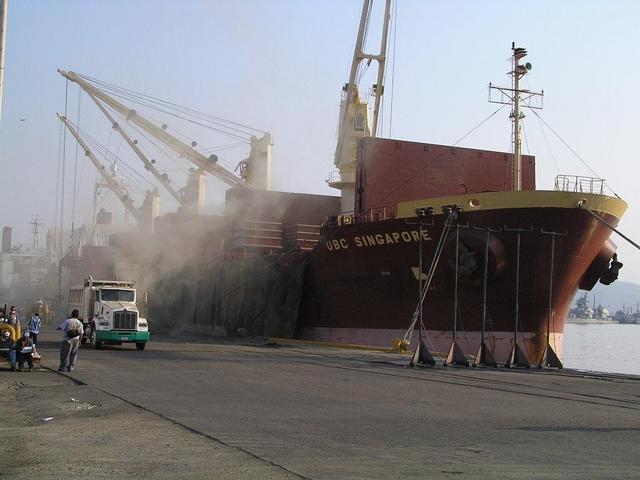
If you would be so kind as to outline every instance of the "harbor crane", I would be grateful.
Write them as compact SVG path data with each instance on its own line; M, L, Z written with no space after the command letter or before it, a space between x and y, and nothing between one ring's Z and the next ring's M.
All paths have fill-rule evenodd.
M166 125L158 126L134 110L129 108L75 72L58 70L63 77L76 84L85 91L111 123L113 128L121 135L148 169L160 183L181 206L188 213L200 213L204 206L204 174L208 172L232 187L243 187L271 189L271 153L272 139L268 131L260 138L252 136L250 141L251 149L249 157L239 163L240 175L236 175L217 163L216 155L205 156L195 149L196 143L189 145L166 131ZM194 164L197 168L191 172L187 185L181 192L177 192L170 183L167 175L159 172L153 164L153 160L149 161L137 145L136 140L130 138L104 106L106 105L179 155Z
M183 200L170 183L167 174L161 174L155 167L152 161L149 161L148 159L138 146L136 141L132 139L122 128L119 124L108 111L99 101L95 96L87 92L88 96L92 99L99 109L111 123L113 128L119 133L144 164L146 170L150 171L154 176L173 198L181 205L183 204Z
M363 0L360 23L356 40L348 83L343 86L340 110L340 121L334 163L339 170L331 174L327 181L329 186L341 190L341 212L348 212L353 211L355 207L355 191L357 143L359 139L367 137L376 137L382 97L384 90L384 76L391 9L391 0L386 0L385 5L379 54L365 53L365 43L371 14L373 7L373 0ZM360 98L358 83L362 77L361 66L366 59L366 69L373 61L377 61L377 82L371 87L374 98L373 121L370 128L369 124L368 104Z
M157 190L150 191L145 199L141 208L136 208L129 194L117 180L109 174L106 167L98 160L84 140L81 137L78 131L69 121L64 115L57 114L58 117L70 132L84 151L86 156L90 159L96 169L103 178L105 186L112 191L123 205L127 212L137 220L139 224L145 226L152 232L154 225L154 220L158 215L159 194Z

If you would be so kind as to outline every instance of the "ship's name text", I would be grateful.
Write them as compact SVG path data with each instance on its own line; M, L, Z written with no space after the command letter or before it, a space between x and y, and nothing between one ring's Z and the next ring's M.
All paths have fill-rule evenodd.
M331 251L348 249L351 245L357 248L362 248L395 244L417 242L420 240L420 230L411 230L409 231L393 232L356 236L351 239L343 238L326 240L326 246L327 250ZM421 233L423 241L430 241L431 239L427 230L423 229Z

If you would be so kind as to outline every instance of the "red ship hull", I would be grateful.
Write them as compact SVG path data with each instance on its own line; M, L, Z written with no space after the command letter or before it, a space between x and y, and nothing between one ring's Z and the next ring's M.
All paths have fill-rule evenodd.
M458 218L461 265L458 276L458 307L457 340L466 354L475 354L478 350L483 321L484 257L488 227L489 259L487 265L485 338L499 362L505 360L513 344L516 306L516 267L519 262L519 313L518 342L532 362L538 360L546 343L548 330L550 344L561 357L564 325L572 299L578 288L590 289L607 267L615 247L608 241L611 230L585 210L576 207L577 201L586 195L563 192L504 192L451 197L445 201L464 207ZM299 338L390 347L393 339L405 337L418 303L418 260L420 243L423 250L423 279L425 278L443 229L442 198L422 202L435 207L437 215L421 219L409 213L421 202L412 202L404 207L405 215L388 220L323 227L323 240L310 255L297 333ZM451 344L454 318L455 246L455 227L449 231L443 252L424 302L424 323L428 331L428 346L438 352L446 352ZM622 201L598 195L587 196L599 214L612 225L616 225L626 206ZM489 208L469 208L470 202L495 204ZM520 229L521 252L518 260L515 229ZM418 224L424 223L422 243ZM510 205L498 206L504 197ZM410 338L415 342L417 329ZM513 198L526 200L512 202Z

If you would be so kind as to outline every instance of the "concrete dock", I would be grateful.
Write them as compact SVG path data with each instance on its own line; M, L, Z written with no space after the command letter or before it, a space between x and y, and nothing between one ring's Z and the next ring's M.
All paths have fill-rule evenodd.
M150 451L167 448L167 455L179 457L181 452L156 441L163 430L176 432L170 438L195 438L204 443L197 448L226 449L238 459L217 469L216 455L203 455L206 466L186 461L165 478L298 478L321 479L458 478L640 478L640 377L557 371L456 368L409 368L407 355L297 345L285 346L256 342L155 338L142 353L129 346L82 349L76 371L63 375L51 372L13 373L0 370L0 384L20 380L25 385L16 392L15 401L36 430L50 428L29 414L30 383L49 375L73 389L76 400L97 406L94 396L99 394L128 406L136 420L135 434L146 436ZM42 366L57 368L57 334L41 334ZM90 425L102 406L74 416ZM46 415L46 395L41 393L43 405L38 406L38 416ZM124 430L118 444L125 449L129 437ZM40 449L56 448L44 440ZM110 468L123 468L116 458ZM152 479L154 464L150 462L148 473ZM147 414L154 418L145 429Z

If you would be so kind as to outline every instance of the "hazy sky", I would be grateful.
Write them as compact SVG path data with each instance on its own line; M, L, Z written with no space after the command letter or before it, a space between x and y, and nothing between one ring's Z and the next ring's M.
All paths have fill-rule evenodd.
M57 67L76 71L119 85L272 132L274 139L274 189L335 194L323 181L332 170L340 90L346 80L361 6L360 0L233 0L109 0L10 0L2 122L0 133L0 172L4 185L0 224L14 226L16 242L30 243L30 217L38 212L48 226L54 223L60 127L55 114L65 109L65 82L56 72ZM487 102L487 83L506 84L511 41L527 48L533 68L524 86L545 91L543 118L631 205L620 228L636 240L640 239L635 141L638 105L637 84L640 1L450 1L398 0L395 68L387 73L383 136L450 145L498 108ZM538 188L551 188L556 174L591 174L531 113L525 121L525 152L536 155ZM110 138L110 128L85 95L80 104L80 126L132 165L140 163L116 137ZM506 108L464 141L463 146L502 150L510 149L510 125ZM76 223L85 219L90 208L96 174L91 164L80 154ZM624 266L622 279L640 282L640 252L616 239ZM67 138L66 225L70 225L76 143ZM207 132L199 132L174 122L169 125L205 147L234 142ZM184 164L165 159L160 164L178 186L184 185ZM220 151L222 161L232 166L249 152L247 147ZM209 206L221 204L221 183L209 178ZM68 115L75 121L78 109L78 88L69 86ZM163 196L163 211L175 210L175 203ZM136 185L136 203L140 202L144 185ZM389 121L391 90L393 94L392 126ZM115 203L105 203L117 213L121 210ZM373 82L366 77L363 92Z

